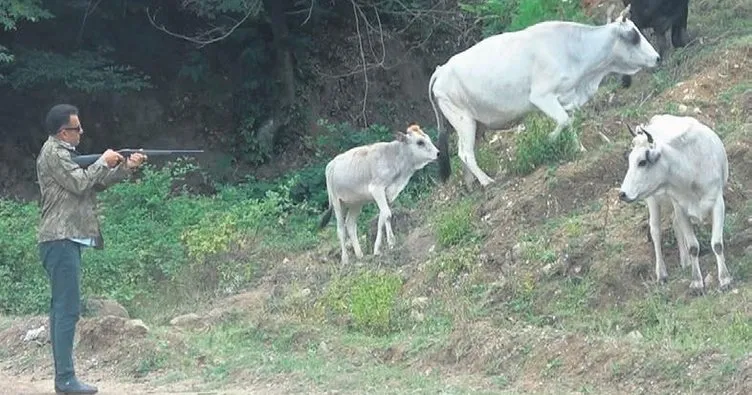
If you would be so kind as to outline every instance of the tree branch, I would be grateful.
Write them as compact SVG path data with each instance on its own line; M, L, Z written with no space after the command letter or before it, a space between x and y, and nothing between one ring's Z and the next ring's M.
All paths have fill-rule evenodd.
M366 111L367 100L368 90L368 83L367 64L365 59L365 55L363 47L363 41L362 36L360 30L360 18L358 13L359 9L355 1L356 0L351 0L353 8L353 12L355 17L356 27L357 34L358 34L360 54L363 66L364 84L364 94L362 108L362 114L365 128L368 126Z
M156 16L156 11L153 16L151 15L148 6L146 10L147 17L152 25L159 30L171 36L185 40L196 44L200 47L223 40L229 36L239 27L252 15L258 14L260 8L249 7L242 19L236 22L233 26L226 30L224 27L214 27L196 36L192 37L176 33L170 31L163 25L157 25L155 20Z
M301 24L301 26L305 25L310 19L315 5L315 0L311 0L311 5L308 11L308 14L306 18Z

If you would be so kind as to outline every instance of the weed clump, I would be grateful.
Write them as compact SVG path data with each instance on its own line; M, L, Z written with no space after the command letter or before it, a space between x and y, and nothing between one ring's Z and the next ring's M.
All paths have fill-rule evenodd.
M387 334L396 327L394 320L397 297L402 285L402 278L392 273L369 271L364 271L351 276L345 276L334 279L321 301L329 316L335 320L344 318L352 328L369 334L380 335Z
M515 144L516 149L514 157L505 165L511 174L522 176L530 173L542 164L554 164L575 159L579 149L575 136L576 122L562 131L556 140L550 141L548 135L555 127L554 121L542 115L536 114L528 117L525 123L526 130L516 135Z

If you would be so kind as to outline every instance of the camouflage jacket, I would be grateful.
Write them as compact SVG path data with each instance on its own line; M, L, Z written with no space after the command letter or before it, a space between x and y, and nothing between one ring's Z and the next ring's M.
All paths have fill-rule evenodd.
M132 173L123 163L110 170L101 159L84 169L71 160L76 153L73 146L51 135L43 146L37 159L37 177L41 192L41 220L38 231L38 242L72 238L81 239L94 239L96 248L103 248L103 243L96 208L96 193L124 179Z

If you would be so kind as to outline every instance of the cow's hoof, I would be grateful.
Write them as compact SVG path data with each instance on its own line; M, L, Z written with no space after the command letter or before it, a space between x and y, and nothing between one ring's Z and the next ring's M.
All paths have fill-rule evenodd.
M732 278L730 277L726 277L728 278L723 278L719 283L719 290L723 292L725 292L731 289Z
M704 285L702 281L692 281L690 284L690 293L694 295L703 295L705 294L705 290Z
M629 75L623 75L622 78L622 87L624 88L628 88L631 86L632 82L632 77Z
M689 43L690 39L690 38L687 33L683 28L679 34L672 34L672 45L676 48L684 47Z
M658 277L658 281L657 279L658 284L663 285L667 284L668 280L668 276L666 275L664 276L662 276Z

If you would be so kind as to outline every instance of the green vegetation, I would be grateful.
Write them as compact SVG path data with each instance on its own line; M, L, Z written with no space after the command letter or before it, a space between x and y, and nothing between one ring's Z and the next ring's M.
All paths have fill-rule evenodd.
M569 161L575 158L579 152L579 147L576 143L577 122L573 122L571 126L562 131L556 140L550 141L549 134L555 129L555 122L542 114L535 114L527 117L525 124L525 130L516 135L515 142L515 151L514 158L506 164L509 171L516 175L524 175L531 172L543 164L554 164Z

